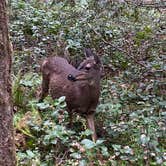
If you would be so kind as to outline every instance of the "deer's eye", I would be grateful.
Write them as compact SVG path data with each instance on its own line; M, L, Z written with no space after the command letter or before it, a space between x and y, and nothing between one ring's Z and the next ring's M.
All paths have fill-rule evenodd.
M91 69L91 64L88 63L85 67L85 70L87 70Z
M85 69L88 70L92 67L86 66Z

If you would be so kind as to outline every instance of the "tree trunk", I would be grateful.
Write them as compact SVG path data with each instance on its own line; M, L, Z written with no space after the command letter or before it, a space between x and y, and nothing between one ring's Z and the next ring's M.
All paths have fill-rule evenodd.
M6 4L6 0L0 0L0 166L15 166L16 164L15 152L14 139L13 117L13 113L11 95L11 54L12 54L9 37L8 26L7 8Z

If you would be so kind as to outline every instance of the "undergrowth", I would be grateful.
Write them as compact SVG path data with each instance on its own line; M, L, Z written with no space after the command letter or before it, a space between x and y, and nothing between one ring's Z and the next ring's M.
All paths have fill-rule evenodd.
M29 1L15 0L11 0L9 4L10 6L10 31L13 43L14 50L13 65L13 93L15 134L18 165L32 166L75 165L103 165L107 166L111 165L115 166L122 165L166 165L166 115L165 108L166 104L165 99L165 65L164 61L165 43L165 17L162 9L153 7L143 6L143 4L128 2L81 0L79 1L48 1L46 2L34 0ZM73 127L69 128L69 116L66 110L65 97L53 100L48 96L43 103L38 103L41 82L40 69L40 63L43 58L54 55L57 55L69 58L73 64L77 66L83 55L82 50L85 47L91 47L102 59L104 71L104 76L101 83L102 88L101 93L100 102L96 111L96 124L98 139L96 143L92 142L90 138L91 132L86 127L86 121L76 113Z

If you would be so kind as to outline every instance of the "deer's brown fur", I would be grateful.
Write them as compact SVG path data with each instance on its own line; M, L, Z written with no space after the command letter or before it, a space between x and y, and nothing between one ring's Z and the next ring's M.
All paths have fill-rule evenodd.
M58 98L62 96L66 96L67 109L70 114L73 112L77 112L80 114L85 114L89 128L93 131L92 139L95 141L97 137L96 134L94 122L94 114L98 103L100 92L100 86L101 68L101 64L100 60L98 56L92 53L91 49L85 49L85 51L87 58L81 63L77 69L68 63L66 59L59 57L50 57L43 61L41 69L43 78L42 83L42 91L40 99L41 102L48 93L52 96L53 99Z

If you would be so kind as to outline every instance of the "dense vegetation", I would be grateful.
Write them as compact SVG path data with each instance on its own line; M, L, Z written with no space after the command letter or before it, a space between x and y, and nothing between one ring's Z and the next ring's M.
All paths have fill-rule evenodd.
M160 3L161 8L152 5L148 6L141 3L120 2L106 0L92 1L94 0L58 1L47 1L31 0L27 1L21 0L11 0L9 4L10 6L10 31L14 49L13 64L13 97L15 116L14 118L18 165L27 166L34 165L39 166L68 165L114 165L166 165L166 104L164 96L166 87L165 84L165 75L164 71L166 68L164 61L165 44L165 24L164 11ZM73 128L68 128L69 118L68 114L65 110L65 98L63 97L54 101L48 96L43 103L38 103L41 82L40 63L43 58L54 55L59 55L69 58L76 67L83 57L82 49L86 47L91 48L101 57L104 69L104 76L102 80L102 89L100 101L96 114L97 133L99 138L96 143L92 142L90 138L91 131L86 129L85 120L76 114ZM39 113L38 108L44 111Z

